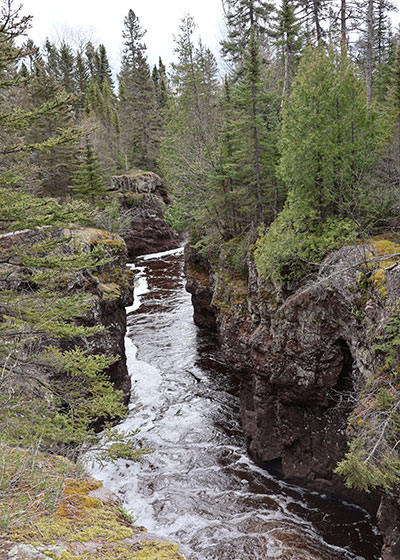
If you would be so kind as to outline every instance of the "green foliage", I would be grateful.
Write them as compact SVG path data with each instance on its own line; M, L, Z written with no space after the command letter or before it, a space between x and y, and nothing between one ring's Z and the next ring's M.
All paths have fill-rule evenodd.
M385 367L390 368L400 366L400 318L395 314L389 318L386 324L384 332L379 338L379 344L375 345L375 349L383 353L385 357Z
M124 20L124 28L123 32L124 46L121 69L119 76L119 118L124 125L121 131L122 166L126 171L131 168L142 167L148 170L156 170L160 144L161 122L158 107L158 102L154 85L146 57L146 48L142 41L145 32L141 28L139 20L134 11L130 10Z
M338 465L336 472L345 478L346 485L368 491L377 487L389 490L400 482L400 458L398 448L400 436L400 320L397 310L387 321L377 339L378 343L373 347L377 353L375 374L368 381L361 394L360 401L350 418L349 429L352 439L348 452L345 457Z
M276 220L265 234L261 233L256 245L254 256L260 274L265 277L270 277L275 283L279 284L299 279L307 273L314 270L328 252L354 240L357 238L357 231L356 224L350 220L341 218L337 216L330 216L322 222L317 209L299 201L292 201L290 196L285 207Z
M284 209L272 226L258 241L255 256L261 274L270 276L277 282L296 279L322 260L326 253L342 244L355 239L358 223L363 219L361 202L367 190L364 182L366 174L371 168L388 138L388 125L375 108L366 106L365 88L351 63L345 58L337 58L333 51L327 54L321 47L306 50L290 97L283 111L282 133L280 143L281 156L278 172L289 193Z
M94 427L101 419L107 422L125 414L122 394L115 390L106 372L119 357L111 355L99 355L92 352L94 338L105 335L104 327L95 324L90 317L92 310L99 306L100 293L95 275L105 274L124 255L125 248L122 240L95 229L78 231L48 228L28 230L3 238L0 262L0 365L2 372L0 383L0 428L9 443L28 446L37 441L42 449L74 453L75 447L95 440ZM71 204L62 206L52 199L38 199L21 191L16 192L1 189L0 196L4 202L0 210L0 218L10 229L31 227L44 223L60 226L66 218L76 222L84 216L85 205Z
M363 180L372 167L389 138L390 128L375 106L367 109L365 87L351 62L342 57L338 59L332 50L328 55L322 47L306 50L300 65L291 95L283 111L282 135L280 141L281 160L279 167L279 174L296 199L305 200L320 212L322 220L327 215L350 217L359 215L360 192L364 189Z
M70 223L74 223L78 225L87 226L93 224L93 216L94 210L89 208L83 201L67 200L61 204L53 198L47 197L35 197L29 191L22 189L15 190L0 187L0 228L9 231L21 230L27 228L32 228L50 226L60 227Z
M380 458L379 462L373 463L367 455L361 439L356 439L351 442L349 446L349 451L345 454L345 458L340 462L335 470L335 473L345 478L345 483L347 487L369 492L377 487L389 490L400 482L400 459L392 454L385 454Z
M85 147L82 154L80 167L75 175L72 187L77 196L90 201L94 204L101 204L108 190L104 184L102 175L102 171L93 149L86 137Z
M223 263L229 265L238 275L246 276L248 271L246 259L247 257L249 247L251 243L251 239L249 235L244 235L232 239L221 247L221 252L220 257Z

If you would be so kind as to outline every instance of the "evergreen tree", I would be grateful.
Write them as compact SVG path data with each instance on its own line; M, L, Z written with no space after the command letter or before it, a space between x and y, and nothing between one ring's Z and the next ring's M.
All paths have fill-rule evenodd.
M98 53L91 41L89 41L86 46L85 51L86 60L90 79L96 80L97 76L97 70L99 66Z
M176 46L177 62L172 65L171 80L171 90L165 115L165 133L163 140L160 167L168 183L172 188L175 196L174 217L177 226L185 229L195 221L196 225L201 231L198 237L203 236L204 228L208 227L211 233L216 227L221 234L221 224L216 212L223 210L219 199L218 210L216 200L221 192L210 185L210 178L216 171L219 165L218 144L221 122L221 114L219 102L219 86L217 78L217 67L215 59L203 44L195 45L193 39L195 24L191 16L187 16L180 22L180 33L175 40Z
M77 98L77 113L78 117L81 115L84 108L85 96L89 86L89 72L88 67L82 52L78 51L76 55L75 62L74 74L75 86L75 91Z
M302 38L300 35L300 23L295 14L295 4L294 0L282 0L281 5L276 16L276 25L272 35L275 39L276 44L281 54L283 70L283 77L282 100L290 94L291 84L293 80L295 73L302 46Z
M257 257L259 269L277 279L289 279L300 275L349 235L355 235L359 226L363 222L369 194L364 182L372 168L388 138L388 124L372 105L368 111L364 86L351 62L344 57L337 59L334 53L327 54L323 47L307 50L300 65L290 98L284 109L280 144L281 158L279 166L279 173L288 190L288 198L283 210L266 235L258 242Z
M158 72L158 89L156 89L157 98L160 109L165 109L168 99L168 80L165 66L162 61L161 57L159 57Z
M227 38L221 42L223 56L226 60L235 64L237 68L241 69L244 62L246 50L247 52L252 33L256 42L264 48L267 38L267 32L270 26L270 20L274 5L263 0L223 0L223 4L227 30Z
M63 42L60 47L59 52L58 58L59 62L59 79L60 83L66 92L70 93L74 93L75 91L74 75L75 59L74 54L70 46Z
M44 54L48 71L50 73L59 81L61 77L60 72L59 53L57 47L47 39L44 46Z
M308 44L314 43L315 44L319 44L324 38L325 32L324 27L324 23L328 17L329 12L330 0L297 0L304 29Z
M20 16L20 8L14 9L12 0L2 2L1 9L1 16L3 23L0 33L0 89L4 100L3 107L0 113L0 133L2 144L0 151L2 168L6 173L2 175L4 181L9 182L5 178L8 168L15 163L18 154L31 154L29 159L38 158L40 154L50 153L58 147L71 145L76 141L78 134L68 126L54 127L49 134L38 134L34 133L34 127L39 127L44 120L56 120L58 116L69 112L71 99L60 90L42 100L36 99L34 103L29 98L29 90L20 79L17 70L17 64L33 51L25 45L16 46L16 38L24 37L30 24L30 18ZM29 174L31 165L24 171Z
M118 169L120 150L119 146L120 138L120 127L116 99L108 80L105 81L101 90L97 81L92 80L89 85L85 98L85 116L81 123L86 135L90 136L90 141L92 146L104 172L105 176L109 176Z
M107 82L112 88L113 82L111 69L106 50L105 46L101 43L98 48L98 61L97 80L101 89Z
M167 103L168 99L168 82L165 65L164 65L160 56L158 66L154 65L152 73L152 77L154 85L155 92L158 104L159 110L161 111L166 108Z
M124 21L124 28L123 32L124 46L121 71L119 76L120 120L124 125L121 131L121 146L123 154L123 164L126 169L133 167L140 167L150 170L156 170L159 152L160 132L160 122L154 85L145 54L146 48L142 41L145 33L142 29L137 17L131 9Z
M252 224L253 232L256 225L264 221L270 222L277 210L278 198L275 176L276 157L275 152L278 113L280 108L276 104L277 98L268 91L264 81L267 77L265 53L266 25L270 17L272 9L271 4L259 3L255 0L240 0L226 3L227 11L226 18L229 40L222 43L223 51L228 58L237 64L233 69L234 83L232 90L232 98L237 110L237 118L232 130L236 164L240 168L241 183L247 186L249 199L253 201Z
M54 76L47 73L43 67L37 62L34 72L26 86L26 90L29 106L33 108L38 108L51 104L54 99L63 99L63 104L51 111L47 111L36 119L25 133L25 141L31 144L45 142L63 132L65 139L50 146L45 150L40 150L31 156L31 162L34 167L32 171L32 179L48 193L54 195L66 195L71 175L74 171L76 163L77 141L80 133L75 124L74 99L72 95L68 96Z
M72 187L75 193L81 198L90 200L93 205L102 200L107 191L103 181L103 173L100 165L95 155L94 151L87 138L86 137L85 145L81 159L81 163L79 168L74 177Z

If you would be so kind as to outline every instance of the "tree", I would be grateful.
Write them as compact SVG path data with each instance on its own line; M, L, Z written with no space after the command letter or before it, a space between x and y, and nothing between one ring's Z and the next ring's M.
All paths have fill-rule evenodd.
M32 178L47 194L62 195L67 195L71 176L75 170L77 152L78 148L77 144L80 132L75 126L74 97L66 93L53 75L48 75L43 66L37 63L33 73L25 87L29 106L32 109L50 105L54 99L59 99L63 102L51 111L47 110L34 121L24 135L25 141L31 144L37 144L49 141L63 131L65 141L49 144L45 150L39 150L32 154L30 160L34 167L32 171Z
M81 158L81 163L80 167L76 173L73 182L72 187L75 193L81 198L90 200L93 205L94 205L103 199L108 189L105 186L103 180L103 173L100 165L89 142L88 138L86 138L85 145Z
M221 112L219 102L219 86L217 78L218 71L215 57L200 41L197 46L192 38L196 27L192 17L188 15L180 21L180 34L175 38L177 62L172 65L171 80L171 89L165 114L165 123L160 162L160 169L174 192L175 202L173 211L176 225L184 229L194 222L201 231L200 238L207 225L213 232L218 220L213 202L221 193L209 185L211 175L216 172L219 164L219 150L218 143L221 120Z
M223 0L223 5L227 30L227 37L221 43L223 57L228 61L234 64L239 71L243 66L246 51L252 34L256 43L264 47L267 39L267 34L270 24L270 20L274 5L271 3L260 0Z
M75 84L74 75L75 59L74 54L70 46L64 42L60 45L58 60L59 58L59 80L61 84L66 92L71 93L75 92Z
M323 24L328 15L329 0L297 0L304 26L308 43L315 43L318 45L323 39L325 34Z
M3 0L1 7L0 48L0 88L3 100L3 108L0 112L0 134L2 146L0 150L0 155L3 170L7 170L21 154L30 154L29 159L38 154L50 153L58 147L72 145L80 134L68 127L56 128L49 134L37 135L32 131L35 126L40 127L40 123L45 119L56 119L57 115L69 113L71 99L59 89L51 97L33 103L28 90L21 79L17 66L25 57L32 53L32 46L28 49L27 45L17 46L16 39L24 36L30 24L30 17L24 17L20 15L20 8L14 9L12 0ZM30 164L26 172L31 170Z
M228 39L222 43L223 53L237 65L233 70L233 80L235 85L232 91L232 100L236 99L237 115L236 132L239 136L235 144L241 147L241 166L246 172L246 176L241 178L248 187L250 197L256 200L253 222L253 227L265 220L270 221L277 209L277 197L274 173L275 161L273 148L277 114L272 99L264 93L265 87L262 80L266 76L264 51L266 36L266 26L272 12L272 5L252 0L226 1L226 20L228 31ZM265 213L265 199L268 199L268 211ZM275 195L269 196L275 189Z
M157 169L157 160L159 153L160 131L160 122L154 85L145 54L146 48L142 41L145 33L141 28L139 20L131 9L124 21L124 28L123 32L124 46L121 71L119 75L119 88L120 112L119 117L124 126L121 132L121 146L123 154L124 164L126 171L130 166L153 170Z
M280 8L277 13L276 20L276 27L273 34L278 48L280 50L283 61L284 74L283 81L282 102L290 94L291 84L296 70L302 44L302 39L300 36L300 23L297 18L295 12L295 4L293 0L282 0Z
M155 91L159 109L161 111L165 109L167 104L168 96L168 81L166 72L166 68L162 61L161 57L159 57L159 62L158 67L154 64L152 75Z
M288 191L288 198L283 210L269 231L258 241L257 258L260 271L277 279L297 277L323 257L325 253L350 235L355 235L362 224L364 216L363 209L368 193L364 182L388 139L388 125L375 107L366 105L365 87L352 64L344 57L337 58L332 49L328 55L322 47L306 50L293 86L292 93L284 109L280 147L281 156L278 172Z

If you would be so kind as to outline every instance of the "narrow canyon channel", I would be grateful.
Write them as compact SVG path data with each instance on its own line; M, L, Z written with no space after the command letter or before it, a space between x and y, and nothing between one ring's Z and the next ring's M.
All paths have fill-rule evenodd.
M188 560L363 560L379 560L380 537L368 514L362 509L283 483L254 465L247 455L241 430L238 392L240 380L225 366L214 334L198 329L193 323L190 295L184 290L183 251L177 250L161 254L141 257L131 266L136 276L134 305L128 309L128 335L126 340L129 369L132 377L133 394L130 415L119 427L123 430L141 429L138 438L142 445L154 449L139 464L124 460L93 469L93 474L120 496L125 507L132 512L137 522L160 537L178 543Z

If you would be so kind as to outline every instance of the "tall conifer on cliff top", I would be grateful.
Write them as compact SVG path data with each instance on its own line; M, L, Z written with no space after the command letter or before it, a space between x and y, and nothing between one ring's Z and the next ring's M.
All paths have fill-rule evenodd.
M160 120L154 84L151 75L149 66L146 57L146 47L142 40L145 34L140 25L139 19L131 9L124 20L123 41L124 46L121 71L119 75L120 121L124 123L121 133L121 145L123 156L122 164L126 170L132 167L143 168L147 170L156 170L159 152L160 132Z

